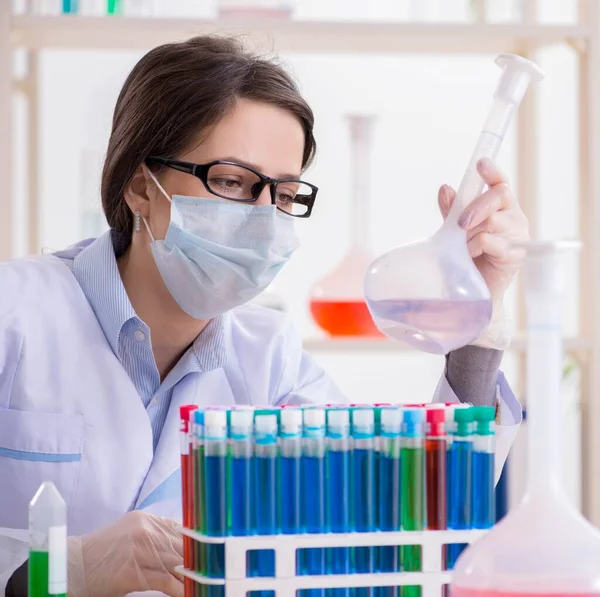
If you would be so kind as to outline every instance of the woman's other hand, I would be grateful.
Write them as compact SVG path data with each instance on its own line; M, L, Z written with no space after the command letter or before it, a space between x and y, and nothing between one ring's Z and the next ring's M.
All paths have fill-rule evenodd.
M68 542L68 593L70 597L121 597L133 592L158 591L172 597L184 597L183 579L175 573L175 567L183 563L183 542L175 521L138 511L130 512L114 523L82 537L69 537Z

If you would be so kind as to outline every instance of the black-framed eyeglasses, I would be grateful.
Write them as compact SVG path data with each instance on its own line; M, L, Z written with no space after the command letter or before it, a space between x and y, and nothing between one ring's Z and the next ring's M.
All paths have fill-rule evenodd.
M293 179L275 179L267 176L248 166L229 161L218 160L205 164L196 164L188 162L153 156L146 159L146 162L164 166L192 175L200 179L207 191L219 197L238 202L252 202L256 201L266 186L269 185L272 203L281 211L291 216L308 218L311 214L318 190L316 186L301 180Z

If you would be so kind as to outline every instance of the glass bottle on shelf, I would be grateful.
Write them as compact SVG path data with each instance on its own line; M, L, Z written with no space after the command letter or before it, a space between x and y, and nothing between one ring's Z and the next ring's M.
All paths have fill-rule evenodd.
M79 0L62 0L62 14L77 14L79 11Z
M312 288L310 300L310 308L312 316L321 329L332 336L381 336L371 316L363 296L363 282L365 274L374 257L368 243L371 186L370 169L372 133L374 118L370 116L349 116L351 157L350 170L354 178L351 192L352 244L350 249L339 264Z
M218 0L218 13L220 17L289 17L294 10L297 0Z

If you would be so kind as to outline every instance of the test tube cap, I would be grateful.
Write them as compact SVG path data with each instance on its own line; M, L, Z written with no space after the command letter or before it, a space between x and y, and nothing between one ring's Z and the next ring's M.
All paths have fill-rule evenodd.
M428 408L426 412L427 432L427 436L434 437L443 437L445 434L445 425L446 417L445 408L440 409L438 408Z
M180 416L181 420L185 421L189 421L191 417L191 413L199 407L196 405L182 405L184 406L180 406Z
M472 409L474 418L476 425L476 429L475 431L477 435L494 435L494 425L496 414L495 408L488 406L474 406Z
M230 425L232 428L245 429L251 429L253 424L254 418L254 410L240 410L236 409L231 411L230 420Z
M204 410L200 409L197 409L194 413L194 423L197 425L204 425Z
M303 417L301 408L287 408L281 411L280 421L282 434L287 435L300 435L302 430L302 425Z
M226 428L227 424L227 411L223 410L215 410L211 409L206 411L204 415L204 422L206 427L211 429L216 428Z
M341 428L348 428L350 424L350 412L348 408L336 408L327 410L327 424L328 428L335 428L337 432Z
M408 408L403 411L403 427L402 432L405 437L419 437L423 436L423 425L425 417L425 410L421 408Z
M314 407L316 408L303 409L303 417L304 425L309 428L319 428L325 426L325 409Z
M278 423L276 414L261 414L254 417L255 428L257 433L272 433L277 431Z
M381 429L383 434L390 435L388 434L397 435L401 432L403 416L401 407L393 407L391 408L384 408L381 412Z
M473 427L474 417L473 407L466 408L454 409L454 417L455 425L454 434L458 436L467 436L473 434Z
M352 412L352 424L358 426L374 426L375 416L374 410L371 406L371 408L360 407L362 408L355 408Z

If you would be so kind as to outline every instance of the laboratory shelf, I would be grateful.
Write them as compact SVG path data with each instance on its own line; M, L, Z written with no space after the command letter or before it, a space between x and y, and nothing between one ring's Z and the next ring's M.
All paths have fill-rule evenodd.
M11 46L38 50L53 48L120 49L145 49L164 43L186 39L193 34L222 33L244 34L267 49L276 48L277 52L319 53L470 53L519 52L523 47L534 48L565 42L577 43L586 41L590 33L586 25L497 24L475 23L367 22L304 21L281 18L180 19L160 18L62 16L27 16L12 16L10 28Z

